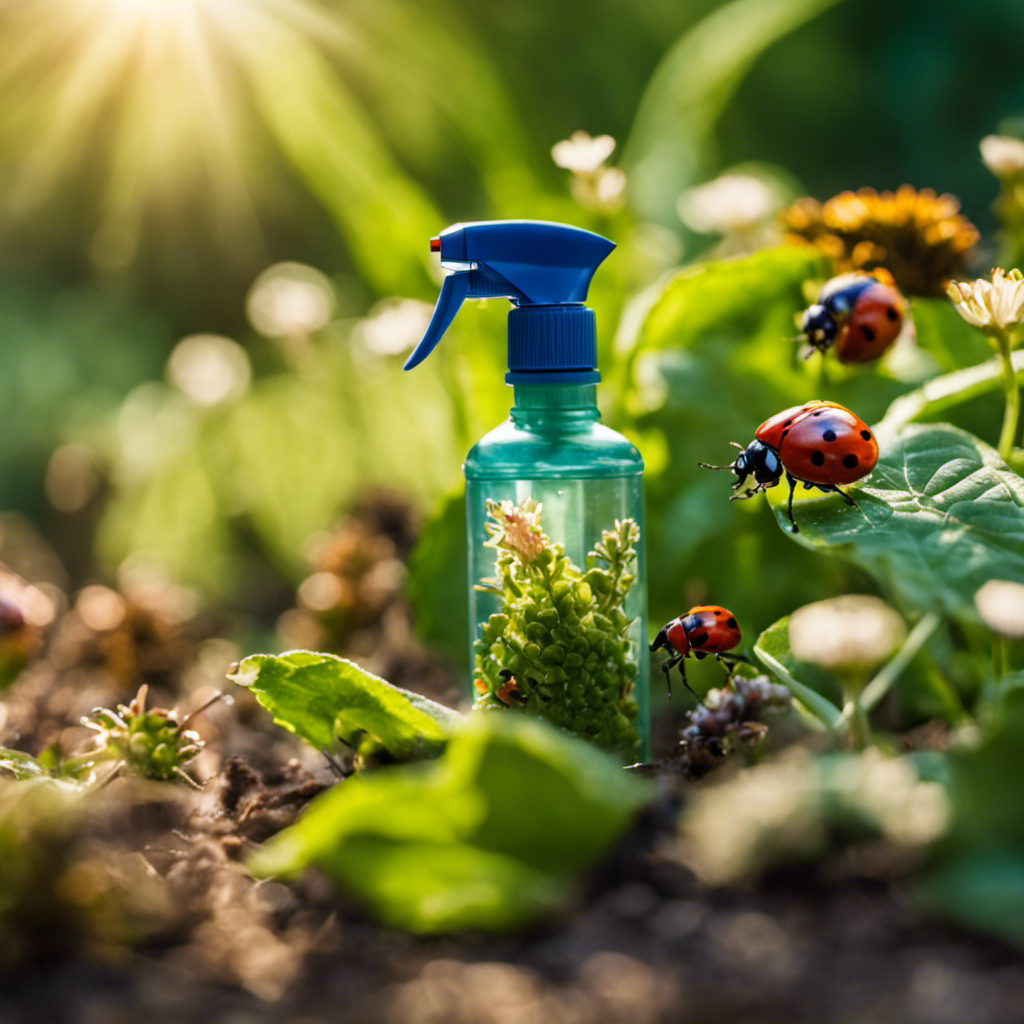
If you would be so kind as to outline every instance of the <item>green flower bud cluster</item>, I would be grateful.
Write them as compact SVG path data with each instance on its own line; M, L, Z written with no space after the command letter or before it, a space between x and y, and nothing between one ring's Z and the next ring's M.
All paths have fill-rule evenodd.
M79 772L91 771L102 762L121 763L127 773L159 781L183 781L194 786L194 782L183 770L201 751L204 743L195 731L184 728L188 719L179 722L177 711L157 708L147 709L145 705L148 688L144 685L128 705L119 705L116 712L106 708L96 708L81 722L96 733L93 748L73 759L66 767Z
M585 572L571 562L561 544L552 543L539 526L541 507L528 499L516 507L509 502L488 503L490 546L497 548L496 576L478 587L502 597L502 609L487 620L475 645L475 680L478 709L514 709L540 717L628 760L637 757L638 741L635 684L638 672L626 633L631 623L624 611L624 598L636 580L635 567L639 528L633 520L616 521L614 530L606 530L587 559Z

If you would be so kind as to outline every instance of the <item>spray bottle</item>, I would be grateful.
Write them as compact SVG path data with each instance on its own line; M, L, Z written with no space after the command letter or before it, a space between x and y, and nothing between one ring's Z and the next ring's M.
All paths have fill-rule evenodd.
M601 424L596 401L596 323L593 311L584 304L593 274L615 244L589 231L557 223L519 220L456 224L430 242L449 272L425 335L404 366L408 370L419 364L435 347L467 298L508 297L514 305L508 316L508 383L514 387L514 403L508 420L479 440L465 460L471 655L477 706L516 708L542 716L631 762L649 754L646 598L641 454L629 440Z

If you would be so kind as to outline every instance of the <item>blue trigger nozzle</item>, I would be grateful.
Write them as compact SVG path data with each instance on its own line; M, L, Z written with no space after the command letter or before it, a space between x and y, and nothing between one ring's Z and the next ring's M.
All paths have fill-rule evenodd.
M453 271L444 280L435 310L424 336L405 364L407 371L420 363L438 344L466 298L509 297L515 308L509 313L509 383L519 383L538 374L557 374L563 383L596 380L596 329L593 312L584 305L594 272L616 245L599 235L573 226L543 221L510 220L458 224L448 228L431 241L431 250L440 252L441 264Z

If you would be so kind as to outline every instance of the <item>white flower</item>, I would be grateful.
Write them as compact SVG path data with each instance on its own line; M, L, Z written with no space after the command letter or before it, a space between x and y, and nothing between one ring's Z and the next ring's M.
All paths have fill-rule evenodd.
M1017 270L1006 271L1001 268L994 268L991 274L991 282L981 278L971 282L948 282L947 293L961 317L972 325L982 329L996 329L1003 331L1020 324L1024 311L1024 276Z
M380 355L397 355L412 349L424 334L431 318L433 306L416 299L406 298L390 298L378 303L371 311L369 315L359 326L357 333L368 349Z
M687 190L680 197L677 208L682 221L693 230L702 233L728 234L746 231L759 225L776 211L781 204L781 198L770 184L752 174L728 173L707 183Z
M814 663L831 670L873 666L885 660L901 645L906 635L906 627L902 617L879 598L865 595L847 595L804 606L793 613L788 624L791 650L797 659Z
M1024 140L1004 136L990 135L983 138L980 143L980 148L982 159L988 169L999 178L1009 177L1024 171Z
M974 603L979 615L986 626L994 632L1009 638L1024 638L1024 585L1015 582L999 580L991 580L983 585L975 594Z
M576 173L590 174L598 170L615 149L616 143L614 138L608 135L592 137L585 131L579 130L574 132L568 140L562 140L553 146L551 152L552 158L557 166Z

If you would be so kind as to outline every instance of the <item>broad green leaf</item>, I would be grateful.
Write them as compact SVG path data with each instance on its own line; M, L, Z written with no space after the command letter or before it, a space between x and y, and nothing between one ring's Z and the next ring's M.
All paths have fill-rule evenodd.
M609 757L545 724L518 715L476 714L453 736L445 753L435 762L366 774L343 782L313 802L300 822L278 834L250 862L259 874L295 874L315 862L339 884L364 900L385 923L419 932L447 931L471 927L498 929L526 923L557 907L570 894L574 877L596 861L626 827L650 792L648 785L622 771Z
M24 752L0 746L0 777L5 776L20 780L49 777L49 772L39 760Z
M882 455L870 477L848 489L858 506L849 508L837 497L798 490L793 512L801 532L791 536L804 546L841 555L875 576L912 608L946 613L962 620L976 621L973 599L978 587L994 578L1024 583L1024 481L1007 467L994 450L966 432L947 425L910 425L895 434L878 431ZM779 486L768 493L781 529L790 534L785 512L787 487Z
M659 299L652 307L642 328L642 340L645 347L688 346L712 330L726 330L733 334L760 327L776 305L784 301L787 314L796 312L802 305L802 283L822 272L822 259L812 247L785 246L761 251L745 257L699 264L682 270L668 283ZM786 322L779 339L782 343L795 334L797 325Z
M397 761L434 757L442 750L455 724L462 718L457 713L422 696L394 686L345 659L333 655L296 650L280 655L255 655L245 658L228 678L253 690L258 701L273 715L276 721L319 749L333 749L338 740L352 746L359 746L364 733L375 739Z
M794 698L815 718L830 728L839 728L842 718L842 711L820 693L820 689L828 687L828 680L819 670L797 660L792 653L789 640L789 615L776 622L761 634L754 647L754 653L764 666L789 688Z

